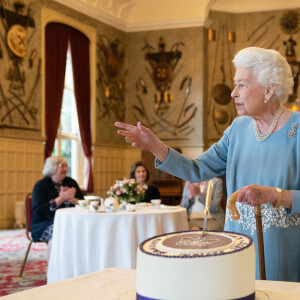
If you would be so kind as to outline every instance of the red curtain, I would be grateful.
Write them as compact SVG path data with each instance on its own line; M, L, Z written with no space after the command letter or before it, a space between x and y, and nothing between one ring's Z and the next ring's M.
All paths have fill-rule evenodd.
M87 192L93 192L94 187L93 186L92 164L91 130L91 118L90 89L90 74L89 41L86 36L76 30L72 30L70 33L70 38L72 62L74 85L74 89L76 100L79 124L81 138L83 150L87 161L87 165L84 185Z
M57 23L51 23L46 26L46 128L47 140L46 144L45 157L50 156L53 149L59 123L64 83L66 61L66 57L68 42L70 42L71 50L73 72L75 96L77 108L81 140L84 153L87 160L87 165L85 177L84 187L87 192L93 192L92 158L91 135L91 122L90 83L90 73L89 42L88 38L77 30L66 25ZM49 61L48 59L47 52L51 52ZM51 101L54 94L55 96L55 102ZM50 32L47 40L47 29ZM55 125L51 120L55 119ZM61 38L54 37L55 35ZM60 46L62 43L64 47ZM54 52L59 54L52 54Z
M66 63L66 59L68 43L68 34L65 30L61 30L61 24L51 23L46 26L46 38L45 36L46 51L45 55L46 59L45 65L46 69L46 102L45 106L46 112L46 134L47 138L45 148L45 158L51 156L55 141L59 124L63 93Z

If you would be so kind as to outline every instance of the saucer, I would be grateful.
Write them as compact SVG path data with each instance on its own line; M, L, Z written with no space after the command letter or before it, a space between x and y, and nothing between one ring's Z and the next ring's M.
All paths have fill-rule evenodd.
M148 207L151 209L160 209L161 208L159 204L159 206L157 206L152 205Z
M179 206L170 206L162 204L160 206L161 209L170 210L175 210L179 208Z
M139 207L147 207L151 205L150 203L144 202L140 202L136 203L136 206Z
M90 210L89 208L89 212L92 213L97 213L99 211L97 210Z
M107 213L111 213L116 212L119 210L115 209L105 209L106 214Z

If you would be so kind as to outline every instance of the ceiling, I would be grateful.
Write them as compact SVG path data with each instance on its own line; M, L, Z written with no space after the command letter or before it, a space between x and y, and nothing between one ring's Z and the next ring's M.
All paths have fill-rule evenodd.
M236 13L240 13L271 10L300 8L300 0L269 0L267 1L257 0L167 0L53 0L70 7L98 20L117 28L126 31L139 31L160 29L184 27L199 26L207 25L209 12L212 10Z

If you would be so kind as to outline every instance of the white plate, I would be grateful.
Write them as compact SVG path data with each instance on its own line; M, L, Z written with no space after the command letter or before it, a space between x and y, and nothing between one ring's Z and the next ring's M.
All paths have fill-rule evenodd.
M139 202L135 204L138 206L136 207L146 207L151 206L151 204L146 202Z
M170 206L162 204L160 206L161 209L170 210L175 210L179 208L179 206Z

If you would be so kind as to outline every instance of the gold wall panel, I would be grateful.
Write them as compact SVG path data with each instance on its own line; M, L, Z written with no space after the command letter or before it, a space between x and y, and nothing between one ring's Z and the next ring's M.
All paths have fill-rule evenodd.
M10 138L0 138L0 204L1 208L0 213L0 229L12 228L15 221L14 211L15 213L15 203L19 201L23 201L26 194L31 192L36 181L42 178L43 159L44 151L43 142L39 141L25 140L21 140Z

